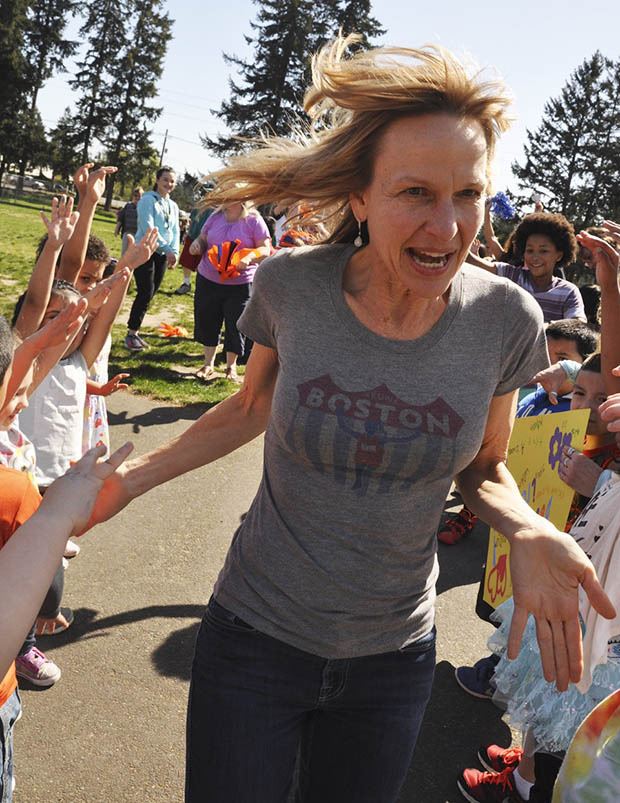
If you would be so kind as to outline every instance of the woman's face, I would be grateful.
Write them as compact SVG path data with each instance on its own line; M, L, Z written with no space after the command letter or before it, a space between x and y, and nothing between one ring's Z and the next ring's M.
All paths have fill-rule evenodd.
M351 196L352 209L358 220L367 221L370 241L366 256L383 274L387 282L423 298L437 298L443 295L468 254L468 250L482 223L487 175L487 146L481 126L474 120L463 120L444 113L397 120L387 128L378 145L371 182L362 193Z
M176 183L176 175L172 172L168 171L164 171L159 178L156 179L156 184L157 192L164 197L170 194L174 188Z
M554 269L557 263L561 260L563 255L562 251L558 250L551 238L543 234L532 234L527 239L524 254L524 264L529 270L533 278L538 279L550 278L553 274Z
M232 221L239 220L243 214L244 208L242 203L238 202L225 206L224 210L227 220Z

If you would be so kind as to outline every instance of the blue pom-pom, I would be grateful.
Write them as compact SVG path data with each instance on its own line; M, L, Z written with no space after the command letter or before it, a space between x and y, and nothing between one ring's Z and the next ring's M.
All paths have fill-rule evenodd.
M505 220L509 220L515 217L516 213L516 209L512 204L508 197L505 193L501 191L492 196L490 208L492 213Z

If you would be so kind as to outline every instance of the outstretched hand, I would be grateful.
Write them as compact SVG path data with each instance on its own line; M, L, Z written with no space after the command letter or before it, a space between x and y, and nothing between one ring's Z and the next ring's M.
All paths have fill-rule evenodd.
M90 173L88 177L86 191L86 198L96 204L104 194L106 185L106 179L108 175L117 172L118 167L112 166L102 166Z
M154 228L149 228L139 242L135 242L133 235L127 235L127 239L129 244L124 254L119 261L119 266L127 267L132 270L147 262L150 258L156 249L158 244L158 230L155 226Z
M592 253L592 259L596 273L596 278L597 282L601 288L617 286L618 278L618 270L620 263L620 253L604 240L584 231L580 231L576 236L579 244Z
M510 559L514 601L514 612L508 642L507 658L513 659L517 657L529 614L534 615L544 677L549 683L554 681L559 692L566 690L569 682L578 683L583 670L582 638L579 617L579 586L583 588L594 608L605 618L612 619L616 614L614 607L602 587L588 558L570 535L558 531L547 522L546 529L512 538Z
M47 230L47 242L54 248L59 249L71 238L79 217L79 211L73 211L73 198L62 195L60 199L53 197L51 204L51 211L49 219L42 210L40 213L41 219Z
M111 276L105 279L100 282L84 296L88 303L88 312L96 312L106 302L111 292L117 284L124 282L128 282L130 275L130 271L126 268L116 272Z
M80 329L84 321L88 306L86 298L82 298L67 302L60 313L49 321L31 336L31 340L35 341L39 350L58 347L64 344L69 345Z
M616 222L609 220L605 220L603 224L603 228L607 231L608 235L612 238L618 247L620 247L620 225Z
M133 445L129 442L118 449L106 460L102 460L106 450L105 446L99 446L90 450L61 477L50 485L41 504L41 511L48 511L62 518L69 518L72 535L79 535L85 530L97 496L106 481L111 480L133 449Z
M558 395L570 392L572 385L566 373L559 363L555 363L549 367L539 372L533 377L532 382L540 384L546 392L552 405L557 405L558 401Z
M113 377L107 382L101 386L97 395L108 396L120 390L123 390L129 387L123 380L129 378L130 374L128 373L119 373Z
M93 168L93 163L85 163L77 169L73 177L73 182L78 193L78 198L81 199L85 196L88 184L89 174L90 168Z

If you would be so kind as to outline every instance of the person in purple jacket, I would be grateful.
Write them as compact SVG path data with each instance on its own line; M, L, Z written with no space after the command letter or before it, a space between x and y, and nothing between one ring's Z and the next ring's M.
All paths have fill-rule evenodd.
M204 345L204 363L196 375L208 382L215 378L214 361L222 323L225 327L224 346L226 357L226 377L235 383L240 384L236 366L238 357L242 355L246 346L245 338L237 329L237 322L250 298L253 279L258 263L271 253L271 237L266 223L252 205L246 202L227 205L216 210L205 222L199 236L190 245L190 254L203 255L197 269L194 309L195 324L194 339ZM208 251L212 246L235 242L240 241L238 248L251 249L255 252L242 257L237 266L237 276L231 276L215 267L209 259Z

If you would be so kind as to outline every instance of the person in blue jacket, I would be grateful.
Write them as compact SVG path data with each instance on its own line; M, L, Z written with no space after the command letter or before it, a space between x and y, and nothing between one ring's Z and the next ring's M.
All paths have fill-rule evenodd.
M178 205L169 197L176 183L176 173L171 167L163 166L156 172L156 181L153 190L144 193L137 206L138 218L138 227L135 237L138 242L150 227L158 227L158 247L149 260L134 271L137 292L131 310L128 322L128 332L124 342L128 351L139 352L149 347L140 336L139 331L150 302L160 286L167 268L172 268L176 264L179 252L179 214Z

